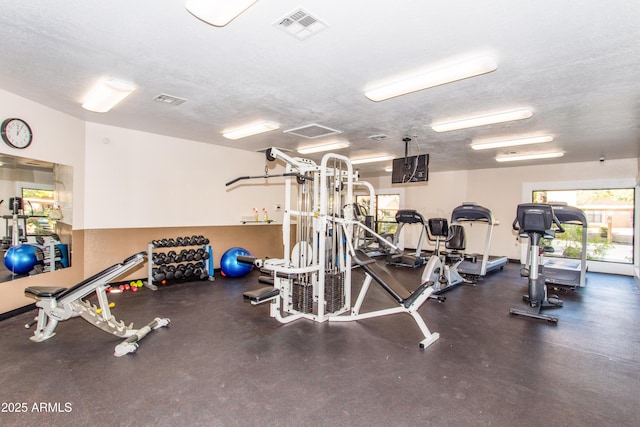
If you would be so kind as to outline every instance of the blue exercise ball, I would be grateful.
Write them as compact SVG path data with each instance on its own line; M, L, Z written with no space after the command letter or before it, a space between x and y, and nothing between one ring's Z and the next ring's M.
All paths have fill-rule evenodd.
M36 251L40 249L30 244L22 244L22 245L10 247L5 254L4 259L4 264L12 273L20 275L29 273L38 262Z
M246 249L239 247L232 247L224 252L220 261L220 267L223 276L234 277L240 277L245 275L253 269L253 264L242 263L237 261L237 256L252 256L252 254Z

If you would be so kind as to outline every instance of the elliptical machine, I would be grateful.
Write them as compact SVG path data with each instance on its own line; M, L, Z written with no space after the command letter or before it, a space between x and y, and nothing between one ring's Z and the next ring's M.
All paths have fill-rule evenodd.
M430 218L428 221L428 239L435 243L435 248L434 253L429 259L421 277L422 282L430 281L434 282L434 290L433 295L438 295L451 289L455 286L464 283L469 283L457 272L457 267L463 259L459 251L465 249L466 239L463 226L455 225L449 226L446 218ZM440 250L440 245L444 242L446 250L451 250L451 252L445 252Z
M517 231L520 237L529 237L528 272L526 268L521 271L521 275L528 276L528 295L523 296L523 300L530 304L527 310L511 308L510 314L530 317L557 323L558 319L556 316L541 314L541 309L552 308L559 308L563 306L563 302L555 295L548 298L544 275L544 267L540 261L540 239L545 238L554 239L556 232L564 232L561 223L554 214L552 205L547 204L533 203L518 204L517 211L517 216L512 225L513 230Z

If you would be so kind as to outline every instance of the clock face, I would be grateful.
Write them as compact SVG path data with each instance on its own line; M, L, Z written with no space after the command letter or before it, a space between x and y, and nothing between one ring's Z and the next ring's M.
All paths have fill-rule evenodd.
M15 118L6 119L2 124L1 129L2 138L9 146L20 149L28 147L32 141L32 131L28 124L23 120Z

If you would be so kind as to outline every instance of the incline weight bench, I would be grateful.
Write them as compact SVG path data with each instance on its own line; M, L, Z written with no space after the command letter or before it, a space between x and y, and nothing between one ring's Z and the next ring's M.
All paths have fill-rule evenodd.
M374 259L370 257L362 250L357 249L352 252L352 260L364 270L366 277L359 295L350 315L330 317L329 321L348 321L365 319L398 313L406 313L412 316L425 337L420 343L420 348L424 349L439 339L439 333L430 331L417 311L426 300L430 298L434 290L432 281L422 283L413 293L408 290L395 278L384 269L379 266ZM359 312L369 287L373 279L385 289L400 306L364 313Z
M98 328L117 336L128 338L116 347L114 355L118 357L137 350L139 341L151 331L160 327L167 326L171 321L166 318L157 318L146 326L138 330L133 329L133 323L127 326L121 321L117 321L111 313L106 291L111 281L143 262L146 258L146 252L140 252L86 279L70 288L43 286L35 286L26 288L24 292L26 296L37 300L36 306L38 307L37 324L34 334L30 339L35 342L41 342L54 336L58 322L79 316ZM99 303L99 308L82 299L95 292Z

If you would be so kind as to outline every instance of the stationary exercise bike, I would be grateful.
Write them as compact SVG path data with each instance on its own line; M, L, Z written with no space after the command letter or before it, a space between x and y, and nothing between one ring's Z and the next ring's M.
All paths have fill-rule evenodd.
M457 272L457 266L462 262L463 258L459 251L465 249L466 238L464 232L464 228L459 225L448 226L447 218L431 218L427 221L428 227L428 239L435 243L435 249L433 254L429 259L421 277L423 283L427 281L433 281L435 290L432 294L437 295L451 289L453 287L466 282L464 278ZM440 250L440 245L445 243L445 248L452 252L445 252Z
M552 206L548 204L534 203L518 204L517 211L517 216L512 225L513 230L517 231L520 237L529 237L529 244L528 269L524 268L521 274L528 277L528 295L523 296L523 300L530 306L527 310L511 308L509 313L545 320L554 323L558 323L558 317L541 313L541 309L554 308L559 308L563 306L563 302L555 295L548 297L544 274L544 266L540 261L540 239L545 238L553 239L557 232L564 232L561 223L554 214Z

